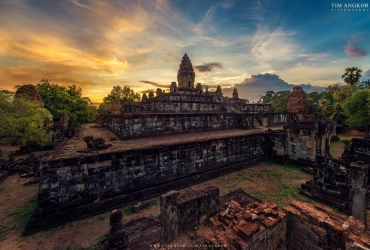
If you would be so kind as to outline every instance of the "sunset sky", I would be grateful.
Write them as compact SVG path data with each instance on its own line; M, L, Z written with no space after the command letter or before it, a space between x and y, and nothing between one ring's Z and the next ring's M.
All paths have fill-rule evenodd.
M35 84L44 78L61 85L77 85L83 89L83 94L95 102L100 102L115 85L129 86L141 93L160 87L166 90L170 83L177 80L177 72L182 56L187 53L196 69L196 81L211 87L221 85L225 95L230 96L233 86L238 88L240 97L255 101L268 90L279 90L292 89L292 85L302 85L308 91L319 90L328 85L342 82L341 77L346 67L357 66L363 70L364 79L370 78L370 8L344 8L344 1L341 8L332 9L332 1L320 0L299 1L295 0L163 0L113 0L109 1L67 0L1 0L0 5L0 89L12 90L14 85ZM370 0L356 2L370 5Z

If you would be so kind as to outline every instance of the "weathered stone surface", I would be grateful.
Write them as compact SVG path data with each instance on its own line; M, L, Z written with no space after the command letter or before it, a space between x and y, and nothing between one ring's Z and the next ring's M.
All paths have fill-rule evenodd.
M67 113L65 113L60 117L59 121L54 125L57 126L59 129L64 130L68 128L68 117Z
M22 97L35 102L39 103L42 108L44 105L42 98L33 85L29 84L26 85L23 85L17 89L16 94L15 92L15 97Z
M310 113L310 103L303 89L299 86L295 86L292 91L287 104L286 108L287 112L306 114Z
M276 204L269 202L254 202L249 204L245 207L241 207L236 201L230 201L228 208L209 219L210 225L215 231L216 238L220 238L223 234L225 244L233 249L286 249L286 244L285 240L286 236L286 221L285 214L281 211L278 210Z
M238 128L249 129L254 128L253 121L255 120L264 121L264 126L266 127L286 124L285 123L292 117L286 113L266 113L262 115L255 114L211 113L198 114L193 113L169 114L164 113L160 114L128 114L120 116L105 116L104 124L123 139L127 139L135 137L142 137L157 134L169 134L182 133L196 131L203 131Z
M195 74L191 61L186 53L185 53L181 61L177 76L177 80L179 85L179 89L194 89Z
M113 210L110 216L109 230L108 239L109 244L112 248L127 249L129 248L127 236L125 234L123 230L122 219L123 218L121 210Z
M161 195L160 203L161 213L161 236L162 242L163 244L167 244L174 240L178 237L179 229L178 225L179 223L179 215L177 207L177 198L179 194L177 191L171 191L163 195Z
M369 165L365 164L361 161L357 162L352 162L350 166L351 170L350 171L350 186L349 203L350 215L366 224L366 203L367 187L368 181Z
M284 208L284 212L288 214L287 229L287 236L286 241L287 245L287 249L295 249L299 250L308 249L347 249L346 246L356 246L360 249L366 249L370 247L370 234L363 223L351 217L347 217L334 211L330 208L325 206L320 206L294 201L289 206ZM355 248L348 248L351 249L357 249Z
M116 115L121 113L122 104L121 103L119 98L116 98L112 101L111 106L111 114L112 114Z

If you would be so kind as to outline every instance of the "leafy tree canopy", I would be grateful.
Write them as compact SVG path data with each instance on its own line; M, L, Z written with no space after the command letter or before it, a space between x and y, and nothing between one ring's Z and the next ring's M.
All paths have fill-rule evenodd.
M65 87L60 85L50 83L50 80L42 79L36 86L36 88L43 100L45 108L49 110L53 116L56 121L65 113L68 115L69 121L77 125L93 121L94 117L94 108L92 107L90 99L82 96L82 89L74 85Z
M344 113L349 117L346 121L346 124L351 128L356 129L360 127L365 127L366 134L368 135L368 125L370 122L370 104L369 106L370 98L370 89L362 89L364 90L359 90L353 93L352 97L347 98L343 105Z
M8 99L6 93L0 91L0 140L1 144L25 145L28 142L42 145L44 143L50 141L51 137L48 132L52 124L52 114L45 108L41 108L39 103L23 99L18 97L13 99Z
M118 98L120 101L122 105L129 104L133 104L136 102L140 101L141 98L139 93L137 93L132 89L130 87L124 86L123 87L119 86L114 86L112 89L110 94L103 98L103 103L99 104L99 109L100 113L105 114L110 112L111 108L111 104L114 100Z
M103 100L104 103L111 103L114 99L119 98L122 104L122 105L127 104L133 104L136 102L140 101L140 94L135 92L134 90L129 87L125 86L121 87L122 86L114 86L110 94L107 95Z

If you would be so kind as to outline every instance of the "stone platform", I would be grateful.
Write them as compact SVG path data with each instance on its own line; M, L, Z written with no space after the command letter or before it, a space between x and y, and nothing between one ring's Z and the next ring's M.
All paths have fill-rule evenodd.
M164 145L183 144L183 143L214 139L227 138L237 136L247 135L264 132L268 129L272 131L278 131L283 129L283 126L275 126L266 128L261 126L253 129L237 129L221 130L201 132L191 132L184 134L171 134L158 136L153 136L146 138L142 138L123 140L117 138L115 134L105 127L97 127L95 124L91 123L82 125L77 131L75 136L67 141L64 147L56 151L51 151L49 159L71 156L77 156L82 154L77 152L78 151L86 149L86 144L82 138L87 136L92 135L96 138L101 138L113 145L110 148L99 151L99 153L111 152L119 150L134 149ZM110 141L113 137L116 140Z

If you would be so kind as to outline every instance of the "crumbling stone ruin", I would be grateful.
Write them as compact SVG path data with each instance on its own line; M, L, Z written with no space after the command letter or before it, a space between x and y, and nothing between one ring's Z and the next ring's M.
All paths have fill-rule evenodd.
M331 208L321 205L315 205L294 201L288 206L280 210L277 205L271 202L251 202L242 207L238 202L231 200L228 204L226 209L219 211L213 209L210 218L198 224L196 230L189 230L184 237L174 237L181 228L167 227L162 227L162 244L171 246L176 245L191 245L198 246L190 249L246 249L285 249L289 250L310 249L368 249L370 245L370 232L366 230L365 224L353 217L348 217L342 214L335 212ZM180 206L175 207L161 206L161 214L162 226L172 221L174 224L173 216L164 216L171 207L171 215L188 216L187 211L196 211L198 204L188 201L185 212ZM171 191L161 197L170 197L177 192ZM172 235L170 242L165 236ZM182 225L178 219L177 225Z
M188 249L225 249L232 250L243 249L252 250L256 249L293 250L316 249L332 249L365 250L370 248L370 231L366 230L365 224L351 216L349 217L335 211L331 208L318 204L316 205L294 201L288 206L280 210L276 204L266 201L250 201L243 205L231 198L226 204L222 204L217 187L208 186L200 190L190 190L183 192L171 191L161 196L160 219L160 229L155 220L148 218L134 219L122 226L122 213L116 210L112 212L110 222L110 231L107 238L98 249L177 249L181 248Z
M111 114L120 114L122 106L121 102L120 102L119 98L117 98L113 100L111 104Z
M109 148L112 145L110 144L105 144L105 140L102 138L98 138L94 139L94 137L90 135L90 136L83 137L83 139L87 145L88 152L90 152L92 150L101 150Z
M39 94L34 86L30 84L26 84L28 85L23 85L17 89L16 94L15 92L15 97L22 97L29 100L39 103L41 107L44 107L44 104L42 98Z
M338 208L341 211L348 213L363 222L366 222L366 209L370 209L370 183L369 179L370 149L370 139L353 138L351 141L347 141L343 155L340 159L335 159L327 157L317 157L317 166L311 180L302 185L302 193L319 201Z

